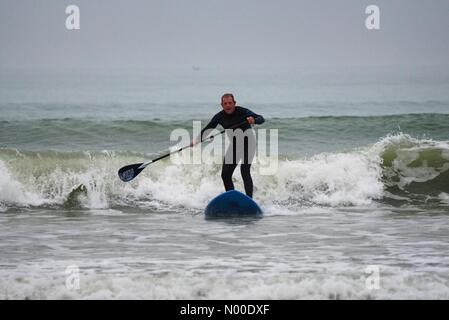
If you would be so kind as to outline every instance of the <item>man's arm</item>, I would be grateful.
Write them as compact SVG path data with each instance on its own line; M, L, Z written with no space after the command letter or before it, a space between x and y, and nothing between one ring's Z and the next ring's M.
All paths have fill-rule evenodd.
M205 131L211 129L216 128L219 123L217 115L215 115L211 120L201 131L200 137L199 137L201 140Z
M194 139L192 141L190 145L191 146L195 145L203 140L202 139L202 138L205 131L211 129L216 128L219 123L217 115L215 115L211 120L201 131L200 135Z

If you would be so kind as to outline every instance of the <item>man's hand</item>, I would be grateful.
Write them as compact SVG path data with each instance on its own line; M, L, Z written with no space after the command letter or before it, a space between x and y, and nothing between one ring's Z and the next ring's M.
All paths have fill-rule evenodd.
M250 116L251 117L247 117L247 120L249 124L254 124L255 122L255 121L254 117Z
M198 144L199 141L195 139L193 139L190 144L189 147L191 147L197 144Z

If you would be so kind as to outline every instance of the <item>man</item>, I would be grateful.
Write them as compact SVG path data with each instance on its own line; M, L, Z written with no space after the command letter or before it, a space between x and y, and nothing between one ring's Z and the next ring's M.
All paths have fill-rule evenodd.
M228 129L232 128L234 130L241 129L244 134L244 139L237 139L234 135L224 157L221 175L224 185L226 191L233 190L234 186L232 179L233 173L238 163L242 160L241 167L241 173L244 184L245 192L249 197L253 197L253 183L250 171L252 161L255 154L255 137L251 129L251 124L261 124L265 122L264 118L245 108L237 106L233 94L229 93L225 93L221 98L221 105L223 110L216 114L201 132L201 138L206 130L216 128L219 123L224 129ZM197 144L199 140L194 140L191 145Z

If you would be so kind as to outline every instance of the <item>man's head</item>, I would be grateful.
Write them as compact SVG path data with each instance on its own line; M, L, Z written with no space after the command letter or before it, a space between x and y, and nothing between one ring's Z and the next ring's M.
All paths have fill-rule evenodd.
M221 100L221 105L226 114L231 114L234 112L236 104L233 94L230 93L226 93L222 95Z

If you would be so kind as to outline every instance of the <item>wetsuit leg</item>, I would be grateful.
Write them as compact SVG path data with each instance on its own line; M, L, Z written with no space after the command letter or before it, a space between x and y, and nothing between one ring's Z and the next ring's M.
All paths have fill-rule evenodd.
M236 147L235 138L228 147L226 151L225 156L223 160L222 170L221 175L224 185L226 191L233 190L234 190L234 185L232 180L232 176L238 162L236 160Z
M244 185L245 192L249 197L253 197L253 183L250 170L253 159L255 155L255 137L252 133L249 137L245 137L243 141L244 141L243 148L241 146L237 146L237 142L234 138L231 145L229 146L224 159L222 169L222 174L221 174L226 191L234 190L234 185L232 180L232 176L235 169L238 163L241 162L241 167L240 169Z
M250 171L252 162L255 155L255 136L252 134L247 137L245 137L244 142L244 153L240 169L242 177L244 184L245 192L248 196L252 198L253 194L253 182Z
M252 164L243 164L242 162L240 169L244 184L245 192L248 196L252 198L253 194L253 183L250 171L251 165Z
M232 176L237 164L229 164L223 163L221 176L223 181L224 185L226 191L233 190L234 190L234 185L232 180Z

